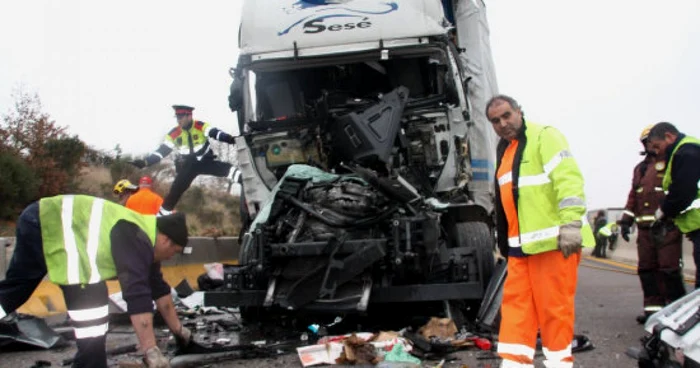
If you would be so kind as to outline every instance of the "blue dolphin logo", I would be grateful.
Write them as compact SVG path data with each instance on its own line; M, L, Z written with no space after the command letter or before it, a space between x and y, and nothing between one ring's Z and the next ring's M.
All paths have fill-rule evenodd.
M386 10L376 11L370 11L354 9L343 6L330 6L326 8L316 10L315 14L309 15L300 19L282 31L278 32L278 37L287 34L291 29L312 18L315 20L322 20L330 18L346 18L350 17L363 18L369 15L383 15L398 10L398 2L383 2L379 4L388 6ZM304 9L313 8L325 5L338 5L342 0L303 0L293 4L293 7L300 9ZM330 14L318 16L321 13L331 11L343 11L348 13L342 14Z

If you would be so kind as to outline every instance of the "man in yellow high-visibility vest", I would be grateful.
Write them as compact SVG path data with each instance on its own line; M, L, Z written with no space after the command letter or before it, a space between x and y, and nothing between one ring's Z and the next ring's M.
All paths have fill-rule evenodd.
M655 226L652 226L652 230L657 233L661 230L661 238L667 227L666 223L673 221L680 231L685 234L693 243L693 255L696 266L696 275L695 288L700 287L700 232L700 140L682 133L673 125L667 122L662 122L655 125L651 130L648 137L651 151L652 150L658 155L666 158L667 166L662 183L663 189L667 194L660 208L657 212Z
M497 148L496 201L498 244L502 254L508 258L508 274L504 284L498 352L503 359L501 367L534 368L533 361L538 332L540 332L546 367L573 368L571 348L575 318L574 301L577 282L577 273L582 247L593 247L594 239L586 214L583 178L563 135L555 128L526 121L520 107L512 97L500 95L492 98L487 105L486 114L495 131L501 138Z
M105 280L118 278L133 326L148 367L166 367L170 364L157 346L153 326L153 302L180 345L188 345L193 334L179 321L170 293L170 287L163 279L159 263L184 250L188 242L188 235L185 216L180 213L167 216L143 215L106 200L82 195L66 195L45 198L28 206L22 213L17 222L15 249L4 280L0 281L0 318L14 311L27 301L47 273L49 280L61 287L74 329L78 349L74 363L76 367L107 367L105 339L108 328L108 294Z

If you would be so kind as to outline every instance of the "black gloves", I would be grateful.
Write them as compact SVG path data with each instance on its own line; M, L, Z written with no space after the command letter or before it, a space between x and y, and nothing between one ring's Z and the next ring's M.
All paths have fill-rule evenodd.
M623 224L620 224L621 228L621 235L623 239L627 242L631 241L630 240L629 236L631 231L630 229L630 225L625 223L621 223Z
M142 169L147 166L146 163L146 161L142 159L138 159L136 160L128 162L139 169Z

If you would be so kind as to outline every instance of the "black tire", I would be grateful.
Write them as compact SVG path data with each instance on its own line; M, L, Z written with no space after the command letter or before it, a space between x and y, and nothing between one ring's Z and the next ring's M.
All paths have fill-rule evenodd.
M461 222L455 224L452 238L453 242L453 246L470 248L474 249L474 254L476 255L483 288L485 291L493 274L495 266L494 247L494 239L491 228L485 222Z

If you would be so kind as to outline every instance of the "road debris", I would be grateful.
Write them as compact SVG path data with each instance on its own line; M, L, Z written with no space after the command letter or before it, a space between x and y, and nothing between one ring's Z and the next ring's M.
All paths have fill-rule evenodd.
M355 333L338 336L326 336L318 340L317 344L297 348L298 355L303 366L306 367L321 364L376 364L384 359L386 355L392 351L396 345L401 345L404 352L410 352L413 348L408 341L394 332L381 332L377 334L367 333Z
M454 339L455 335L457 334L458 330L455 324L451 319L447 318L440 318L432 317L427 324L422 327L418 330L418 333L428 340L432 338L437 338L441 340L449 340Z
M62 345L65 341L61 336L48 326L44 320L33 316L21 314L12 314L4 318L0 324L0 346L19 345L18 347L26 347L28 346L49 349Z
M385 355L384 360L385 361L411 363L418 365L421 363L421 360L413 356L409 353L404 350L404 345L400 344L395 344L390 352Z
M176 292L178 297L183 298L185 298L191 295L195 292L192 288L191 286L186 279L184 279L174 288Z
M107 357L113 357L119 355L135 352L138 350L137 344L127 344L129 345L120 346L113 349L108 349L106 352ZM68 366L73 364L75 358L70 358L62 360L62 366Z

